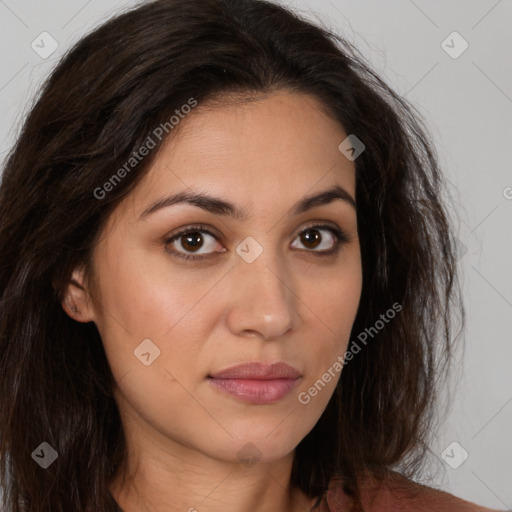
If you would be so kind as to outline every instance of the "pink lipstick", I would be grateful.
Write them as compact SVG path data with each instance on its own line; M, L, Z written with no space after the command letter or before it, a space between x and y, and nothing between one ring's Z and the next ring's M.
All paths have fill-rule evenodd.
M299 370L283 362L271 364L253 362L235 365L209 376L210 383L218 389L249 403L256 404L267 404L275 402L287 395L297 384L301 377Z

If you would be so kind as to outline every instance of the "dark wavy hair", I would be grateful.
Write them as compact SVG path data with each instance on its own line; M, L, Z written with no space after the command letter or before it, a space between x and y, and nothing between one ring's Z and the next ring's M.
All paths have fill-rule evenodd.
M0 471L4 512L47 512L120 511L107 487L124 465L126 445L119 413L112 391L115 384L96 325L73 321L62 309L63 292L77 264L90 264L90 255L109 215L143 178L158 152L153 150L101 200L94 194L133 154L161 124L193 96L200 106L208 102L224 102L283 90L308 94L318 99L326 113L366 144L366 150L355 160L357 216L363 272L362 296L352 331L354 337L370 326L397 301L403 308L344 369L338 385L318 423L296 448L291 482L310 497L323 496L333 476L343 476L346 490L357 496L359 476L367 473L379 479L392 470L412 477L420 471L438 408L439 384L444 379L454 347L454 314L464 325L464 310L457 276L455 242L443 194L447 191L432 142L419 112L378 77L354 46L325 27L310 23L285 8L262 0L155 0L117 15L79 41L58 63L37 98L5 163L0 189ZM30 456L43 440L58 452L58 460L44 471Z

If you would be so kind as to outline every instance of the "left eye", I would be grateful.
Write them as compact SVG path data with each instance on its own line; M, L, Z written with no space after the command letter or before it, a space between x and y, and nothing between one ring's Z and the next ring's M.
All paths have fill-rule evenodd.
M205 259L214 253L210 252L215 246L214 241L218 241L216 236L203 226L192 227L184 229L166 240L166 246L170 244L172 248L168 249L173 256L186 259ZM324 250L307 251L323 256L336 253L339 249L342 242L348 242L348 237L344 232L337 228L325 225L313 226L306 228L299 233L297 237L306 249L316 249L319 247ZM325 244L324 238L320 233L324 231L330 233L331 242L327 242L327 248L321 246ZM208 238L212 239L210 248L206 242L206 251L202 254L197 251L204 248L205 242ZM195 254L185 253L175 249L181 238L181 248L194 253ZM213 251L219 253L226 252L226 249L218 251Z
M329 254L333 252L344 238L344 234L340 231L330 226L314 226L307 228L299 233L299 237L306 248L317 248L324 242L323 237L319 233L326 230L330 235L332 242L327 248L324 247L322 251L313 251L325 254Z

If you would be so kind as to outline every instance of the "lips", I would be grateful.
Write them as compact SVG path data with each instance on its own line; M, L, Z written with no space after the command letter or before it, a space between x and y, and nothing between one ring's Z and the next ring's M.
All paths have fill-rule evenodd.
M266 404L273 403L288 395L300 380L301 374L299 370L283 362L271 364L253 363L240 364L215 373L209 376L209 382L217 389L245 402L253 404Z
M226 379L246 379L259 380L282 379L296 379L301 375L299 370L283 362L269 364L253 362L236 365L228 368L222 371L209 375L213 378Z

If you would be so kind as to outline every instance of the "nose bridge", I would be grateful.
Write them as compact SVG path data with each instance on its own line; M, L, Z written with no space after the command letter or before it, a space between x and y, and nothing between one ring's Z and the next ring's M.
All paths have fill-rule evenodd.
M256 332L266 339L274 338L284 335L288 330L297 328L298 317L296 297L293 291L294 284L285 263L276 249L270 247L269 236L265 245L260 245L255 239L247 238L237 248L238 258L236 259L233 275L234 282L235 298L229 317L231 323L230 327L236 335L246 331Z

